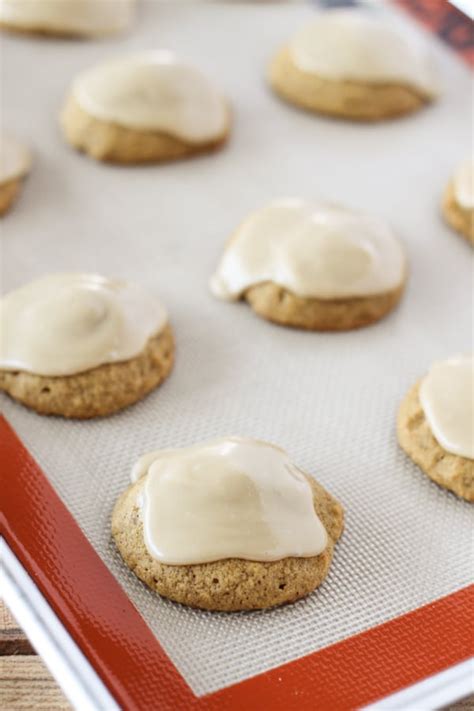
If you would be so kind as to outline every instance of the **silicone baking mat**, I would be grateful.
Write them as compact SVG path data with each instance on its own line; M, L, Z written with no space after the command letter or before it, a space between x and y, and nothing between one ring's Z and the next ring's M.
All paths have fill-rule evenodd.
M78 523L91 545L133 602L160 645L196 696L206 695L345 640L461 590L473 582L472 507L431 483L398 448L395 433L396 410L403 395L433 360L472 350L471 257L468 245L443 224L439 211L440 195L449 176L470 151L470 80L468 68L443 44L430 40L444 86L441 101L412 117L382 124L360 125L317 118L279 102L265 86L264 70L273 52L316 11L307 5L171 4L143 2L135 29L126 37L90 42L49 41L2 36L3 124L33 145L35 163L20 201L3 224L3 290L9 290L44 273L62 270L94 271L139 281L158 294L168 308L177 339L177 363L169 380L143 402L111 418L83 423L36 416L4 397L1 402L8 419ZM293 605L272 611L228 615L193 611L159 598L142 585L122 563L110 538L110 515L116 497L127 486L131 467L141 453L161 447L178 447L228 433L267 439L286 448L295 462L326 486L346 506L346 528L328 578L318 592ZM398 310L378 325L348 334L314 334L283 329L257 318L246 305L221 303L211 297L206 286L227 237L248 212L279 196L320 197L370 211L387 220L405 244L411 268L407 292ZM229 96L235 116L230 145L215 155L158 167L119 168L95 163L63 144L56 119L70 80L83 68L118 53L168 46L201 68ZM403 14L391 18L417 32ZM455 626L450 642L458 654ZM466 647L452 662L469 655ZM449 637L449 615L444 618Z

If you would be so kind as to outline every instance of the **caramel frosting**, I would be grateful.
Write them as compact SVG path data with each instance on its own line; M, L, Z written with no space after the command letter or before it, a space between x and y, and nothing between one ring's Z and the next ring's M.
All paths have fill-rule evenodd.
M421 383L419 395L422 408L433 435L443 449L453 454L469 459L474 459L474 357L468 356L454 358L434 364Z
M10 135L1 131L0 138L0 185L8 182L12 180L24 177L29 172L31 165L31 154L27 147Z
M263 441L234 437L228 437L181 449L163 449L144 455L132 469L132 482L144 478L138 501L142 514L145 544L151 556L160 562L171 565L188 565L232 558L262 561L274 561L289 557L316 557L326 548L328 541L326 530L314 510L312 489L304 474L292 463L284 450Z
M474 159L463 164L456 173L453 180L454 192L456 202L462 207L469 210L474 209Z
M230 240L210 284L212 293L220 299L237 300L252 286L270 281L301 297L327 299L362 297L388 292L400 286L405 277L406 269L405 257L400 243L383 222L364 214L335 205L318 202L308 202L298 199L283 199L275 202L248 217Z
M206 78L197 70L181 62L170 51L162 50L128 56L109 61L93 68L80 75L73 85L73 98L86 113L99 119L142 131L153 130L165 132L191 142L199 143L214 139L225 133L228 120L228 111L225 101Z
M106 278L95 274L61 273L46 276L9 293L0 300L0 369L27 371L38 375L61 376L79 373L106 363L128 360L142 352L149 338L161 332L167 323L167 312L156 298L135 284Z
M135 0L0 0L0 21L20 28L38 30L45 30L91 36L111 33L120 31L127 27L131 21L133 15Z
M429 52L421 37L411 27L401 28L394 24L390 24L375 13L351 8L321 12L314 21L297 34L290 43L289 48L294 63L302 70L330 80L344 80L374 83L397 83L414 87L428 96L435 96L438 92L438 84Z

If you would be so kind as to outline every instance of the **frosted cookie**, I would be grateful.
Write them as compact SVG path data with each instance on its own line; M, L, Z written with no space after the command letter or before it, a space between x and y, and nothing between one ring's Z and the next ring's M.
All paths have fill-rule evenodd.
M427 375L409 391L401 405L398 416L398 437L400 445L418 466L436 483L470 502L474 501L474 359L470 357L460 357L434 364Z
M142 456L132 470L132 484L117 501L112 518L112 533L121 556L133 572L152 589L169 599L197 608L227 611L261 609L294 601L312 592L327 576L335 544L343 530L343 510L339 503L316 482L296 467L282 449L258 440L229 437L182 449L156 451Z
M104 63L85 72L76 79L61 115L61 123L66 139L76 148L97 159L119 163L139 163L169 161L216 149L226 141L230 128L230 113L225 100L199 71L183 63L168 51L156 51L120 58Z
M5 214L15 201L21 189L22 181L29 172L31 167L31 156L30 152L26 147L11 136L3 133L0 134L0 216Z
M0 27L13 31L53 36L75 36L82 37L107 35L122 31L128 27L133 17L135 0L0 0Z
M368 215L331 204L284 198L247 217L231 238L210 284L211 291L218 298L231 301L246 299L258 315L281 324L311 330L346 330L368 325L385 316L399 301L406 281L407 265L401 244L384 223Z
M353 120L372 121L390 118L416 111L435 98L438 92L437 83L429 53L421 38L409 27L400 29L396 24L389 24L375 13L356 10L341 9L319 13L316 19L301 31L277 53L270 66L269 79L271 86L280 97L307 110Z
M443 197L442 208L444 217L448 224L473 244L474 244L474 161L470 161L462 165L447 186Z
M0 388L18 401L41 414L60 415L71 418L88 418L110 414L138 401L155 388L167 377L173 364L174 350L173 338L165 309L155 297L136 285L123 281L107 279L99 275L62 273L47 276L9 293L0 300Z

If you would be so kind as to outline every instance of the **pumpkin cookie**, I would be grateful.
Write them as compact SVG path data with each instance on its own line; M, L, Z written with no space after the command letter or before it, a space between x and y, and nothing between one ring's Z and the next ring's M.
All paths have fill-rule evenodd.
M218 298L233 301L245 298L258 315L283 325L312 330L347 330L371 324L384 316L396 306L403 292L407 273L406 260L400 243L383 223L367 215L335 205L294 199L278 200L247 218L230 240L210 284L211 291Z
M134 468L132 475L134 482L118 499L112 516L112 532L121 556L134 573L153 590L177 602L202 609L227 611L260 609L292 602L310 593L323 582L328 573L335 545L343 530L343 510L339 503L316 482L292 464L285 451L262 441L231 437L179 450L162 450L143 456Z
M474 362L472 358L463 357L451 359L434 365L422 381L413 386L403 401L399 410L397 427L399 444L425 474L438 484L470 502L474 502Z
M57 274L42 278L6 295L0 302L0 322L2 337L0 344L0 389L38 413L82 419L111 414L141 399L160 384L168 375L173 365L174 349L173 335L164 308L155 298L137 286L127 282L107 279L96 275L76 274Z
M130 24L134 10L135 0L77 0L0 0L0 27L10 31L32 34L61 37L82 37L107 35L122 31Z
M66 140L76 148L99 160L127 164L169 161L211 151L223 145L228 137L230 126L230 113L226 102L201 73L177 60L169 51L155 51L110 61L83 73L74 83L61 115L61 123Z
M474 161L470 161L462 166L447 186L443 197L442 208L443 214L446 221L451 227L473 244L474 244Z
M434 99L437 94L437 84L429 55L419 36L409 27L401 29L384 21L374 13L361 10L346 9L321 12L314 21L300 32L275 55L268 74L270 85L280 97L300 107L315 112L352 120L373 121L391 118L416 111Z
M0 217L8 211L15 201L18 196L21 189L22 181L29 172L31 167L31 155L29 151L25 146L9 135L2 133L0 136Z

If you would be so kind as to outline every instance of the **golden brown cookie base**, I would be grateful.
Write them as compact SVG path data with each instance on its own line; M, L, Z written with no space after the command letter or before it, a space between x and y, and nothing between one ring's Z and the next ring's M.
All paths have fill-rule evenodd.
M216 611L231 611L261 609L292 602L309 594L322 583L327 575L333 554L334 545L342 533L344 516L342 506L313 479L308 476L313 492L315 510L328 532L329 542L325 551L318 556L309 558L288 558L274 562L261 562L238 559L228 559L211 563L175 566L162 564L152 558L145 547L141 514L136 502L137 494L143 483L143 478L128 488L117 501L112 518L112 533L119 551L125 562L135 574L152 589L167 598L192 607Z
M424 414L419 398L419 391L420 383L416 383L408 393L401 405L398 413L397 430L399 443L404 450L419 467L436 483L470 502L474 502L474 461L450 453L443 449L434 437Z
M342 118L361 121L375 121L393 118L416 111L431 101L430 97L408 86L392 84L374 84L349 81L338 81L321 78L311 73L303 71L296 66L292 59L288 48L282 48L272 60L269 72L269 81L271 86L280 97L293 104L310 111Z
M7 213L17 198L20 191L22 180L21 178L17 178L0 185L0 217Z
M456 200L454 190L454 186L451 181L447 186L443 196L442 207L443 216L448 224L455 230L464 237L472 244L474 244L474 210L464 209Z
M62 111L60 121L66 139L72 146L98 160L122 164L152 163L170 161L213 151L221 147L228 138L229 128L214 140L205 143L193 144L159 131L140 131L104 121L91 116L82 109L71 96Z
M141 354L127 361L105 364L85 372L73 375L54 377L37 375L21 371L0 371L0 388L16 400L41 414L63 416L69 418L85 419L112 414L140 400L160 384L168 375L172 368L174 357L174 342L171 329L168 324L162 333L151 338Z
M369 325L381 319L393 309L399 301L404 289L404 283L395 290L382 294L358 298L336 299L328 300L299 297L273 282L266 282L250 288L245 292L244 297L249 303L257 314L268 320L284 325L308 330L325 331L334 331L349 330Z
M96 32L89 32L77 30L68 30L44 26L45 25L34 25L28 26L11 23L4 21L0 21L0 29L10 33L18 34L28 36L36 36L45 38L70 39L76 39L78 40L90 38L99 38L117 34L123 31L122 28L115 30Z

